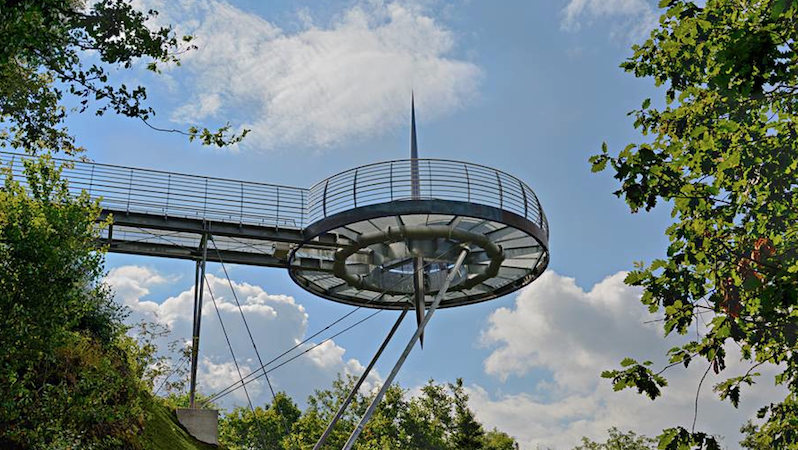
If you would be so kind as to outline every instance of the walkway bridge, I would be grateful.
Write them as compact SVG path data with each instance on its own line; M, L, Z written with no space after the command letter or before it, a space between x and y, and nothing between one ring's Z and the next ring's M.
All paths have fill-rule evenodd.
M359 307L403 310L393 328L314 448L320 448L410 308L415 311L418 328L344 447L349 450L416 342L423 342L423 331L436 309L463 305L489 300L520 289L540 276L549 264L548 223L535 193L518 178L486 166L450 160L417 158L414 119L411 137L411 158L365 165L332 176L307 189L288 186L200 176L79 161L57 160L75 196L85 191L102 206L101 219L111 219L99 240L110 252L192 260L196 262L191 362L190 399L194 408L202 306L206 261L286 268L297 285L318 296ZM29 156L0 152L0 166L10 169L15 178L25 183L23 161ZM255 346L261 367L215 396L226 395L263 375L269 378Z
M203 256L203 236L212 235L219 252L207 252L207 260L219 262L220 258L228 263L288 268L288 253L292 246L305 241L303 233L307 218L306 202L310 195L309 189L128 167L83 161L56 159L57 163L64 164L63 175L69 182L69 189L76 195L85 190L93 199L100 200L102 211L101 219L112 218L110 227L103 231L102 242L110 252L160 257L200 260ZM12 175L24 182L23 160L29 156L10 153L0 153L0 165L11 166ZM336 236L324 235L312 242L307 253L312 254L314 249L328 248L336 245ZM296 263L319 267L325 265L317 258L298 258Z
M103 164L88 161L55 159L64 166L63 173L75 195L85 190L92 198L100 201L103 219L111 217L111 225L103 231L102 242L110 252L201 261L203 257L203 245L211 235L216 248L205 255L208 261L271 267L302 269L332 274L335 249L349 247L364 232L384 229L386 225L375 219L368 221L370 231L339 227L333 233L313 225L366 207L381 208L407 205L421 199L432 205L438 214L444 212L459 221L458 207L472 216L474 206L485 206L482 211L490 213L471 228L483 226L498 213L501 223L517 224L521 222L534 224L533 239L518 239L518 247L504 242L505 251L521 252L531 246L541 251L548 239L548 225L537 198L530 188L513 176L481 165L438 159L395 160L358 167L333 176L309 188L303 188ZM24 182L23 161L28 155L0 152L0 164L11 168L13 175ZM413 176L420 180L418 191L413 191ZM536 268L524 263L520 271L531 271ZM356 253L346 262L358 264ZM426 221L435 220L436 214L427 214ZM503 226L505 234L516 229ZM291 253L300 246L300 250L291 259ZM536 262L546 253L539 251ZM367 258L367 250L360 257Z

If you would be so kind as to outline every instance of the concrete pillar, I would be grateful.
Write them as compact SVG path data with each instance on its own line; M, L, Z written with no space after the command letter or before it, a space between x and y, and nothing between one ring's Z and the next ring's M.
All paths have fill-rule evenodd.
M198 440L210 444L219 445L218 434L218 410L204 409L178 408L176 412L178 421L186 430L189 434Z

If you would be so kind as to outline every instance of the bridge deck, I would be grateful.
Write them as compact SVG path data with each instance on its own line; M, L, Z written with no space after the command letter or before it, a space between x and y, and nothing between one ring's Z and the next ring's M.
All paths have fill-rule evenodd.
M303 229L306 225L305 206L308 190L303 188L166 172L81 161L56 159L63 167L63 175L69 182L69 190L76 195L85 190L93 199L98 199L103 210L101 219L112 217L112 225L103 232L101 244L106 245L109 252L197 260L201 259L200 243L203 234L211 235L219 253L211 245L207 254L208 261L223 260L230 263L274 267L287 267L288 253L294 246L304 241ZM312 241L311 248L294 261L295 265L327 269L326 252L314 251L336 246L337 236L326 235ZM25 183L23 161L30 156L0 151L0 165L8 167L15 178Z

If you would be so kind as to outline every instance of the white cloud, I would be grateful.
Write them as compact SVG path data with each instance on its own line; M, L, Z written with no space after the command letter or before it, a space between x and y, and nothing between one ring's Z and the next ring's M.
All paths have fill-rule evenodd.
M651 0L571 0L563 10L563 19L561 23L563 29L570 31L578 31L585 24L591 25L595 22L600 21L605 22L612 18L611 34L615 37L620 37L625 40L637 41L645 38L648 34L658 23L659 14Z
M237 380L238 376L216 313L212 299L215 299L243 374L247 374L260 366L244 326L227 280L208 273L203 305L198 382L200 391L206 394L217 392ZM308 319L305 309L290 296L265 292L259 285L232 282L264 364L305 339ZM133 323L143 320L165 324L171 331L170 339L191 339L192 316L194 291L192 285L177 295L158 302L145 299L150 293L150 288L158 284L178 281L177 277L165 276L152 269L139 266L122 266L111 270L105 280L115 289L117 300L129 307L132 313L129 321ZM329 387L339 373L361 374L364 367L355 359L345 359L346 350L331 340L269 375L276 390L283 390L300 403L316 389ZM270 394L262 378L248 385L254 402L261 404L270 400ZM244 392L239 390L222 402L222 406L243 405L245 400ZM367 384L368 389L381 381L379 374L372 372ZM277 362L278 363L312 346L314 342L309 342Z
M116 297L121 303L131 308L133 314L130 321L137 322L143 318L153 316L159 312L160 308L157 303L140 299L150 294L150 287L166 283L170 281L165 277L149 268L138 266L125 266L112 269L106 277L106 281L114 288Z
M613 392L609 382L600 378L601 371L618 367L618 361L627 356L642 360L653 359L659 368L663 365L666 350L685 340L681 335L664 338L660 323L645 323L653 318L639 301L640 291L623 284L624 273L618 273L605 279L586 292L576 285L575 280L549 272L519 294L514 309L500 308L491 315L482 336L483 344L495 348L484 363L486 372L502 380L534 373L545 378L522 394L493 394L481 386L470 386L471 402L479 418L489 426L495 426L516 436L525 448L550 446L562 449L574 447L583 435L596 439L604 437L607 429L613 426L655 436L664 428L691 424L697 385L707 365L697 360L687 371L678 366L666 373L670 385L663 390L664 396L654 402L632 391ZM734 449L739 438L738 430L744 421L753 417L757 408L784 395L784 390L773 386L774 368L766 368L757 387L743 392L741 407L736 411L728 402L719 402L711 387L722 379L711 372L704 384L700 398L697 428L726 436L725 443ZM738 361L739 354L730 347L729 367L724 376L742 374L748 368Z
M198 379L202 381L200 387L205 389L206 393L218 392L226 388L235 380L239 380L239 375L238 371L240 368L242 376L245 376L251 372L254 367L250 367L250 365L240 363L237 370L235 363L231 360L217 363L212 359L208 357L202 357L198 365ZM246 391L239 389L230 394L231 398L228 400L238 405L246 405L247 393L255 404L261 404L269 400L269 396L263 396L263 391L264 379L258 379L247 384Z
M175 110L172 119L182 122L197 122L215 119L236 120L253 131L244 146L258 150L290 145L318 149L384 132L406 120L411 88L416 90L418 105L427 119L442 115L461 107L476 94L482 71L474 64L454 58L455 35L421 8L399 2L361 1L327 24L317 26L306 10L297 11L303 28L293 32L285 31L269 21L219 0L206 0L192 3L149 0L164 15L157 20L177 22L179 32L192 34L199 49L185 54L182 61L189 74L183 83L193 99Z

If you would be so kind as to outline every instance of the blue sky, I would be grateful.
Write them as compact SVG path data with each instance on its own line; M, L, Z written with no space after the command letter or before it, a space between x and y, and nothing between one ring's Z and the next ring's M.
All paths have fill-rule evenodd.
M424 350L414 352L397 380L412 390L431 378L444 382L463 377L472 394L472 404L481 420L514 434L526 449L540 444L569 449L584 434L598 439L610 425L653 433L692 414L696 378L692 372L676 374L675 394L654 406L630 393L613 394L598 375L627 355L653 359L669 347L636 300L640 293L623 286L621 271L664 254L669 213L665 208L634 215L612 193L617 187L609 173L591 174L587 160L606 141L614 150L640 139L626 113L658 93L650 80L637 80L617 67L656 21L656 8L646 0L407 0L329 1L325 0L243 1L204 0L177 2L142 0L136 4L161 10L158 20L197 37L198 50L185 55L184 64L156 77L139 69L118 74L128 82L146 84L159 126L186 127L189 122L215 127L226 122L254 131L234 149L213 149L186 142L183 137L151 131L138 122L112 117L76 116L69 124L92 159L100 162L307 187L341 170L362 164L408 156L410 90L416 93L420 156L464 160L502 169L526 181L539 196L551 224L551 272L523 292L485 303L441 312L430 324ZM271 355L351 309L312 296L294 285L283 270L233 266L230 275L250 300L262 354ZM193 263L109 254L109 280L138 317L158 317L173 328L176 338L187 332L185 312L193 278ZM394 319L393 313L384 313L320 349L316 360L289 365L273 374L275 383L300 402L314 389L326 387L336 372L364 366ZM208 358L204 389L213 392L213 380L231 381L232 373L214 316L204 322L202 351ZM738 414L716 403L709 392L698 424L725 436L732 449L736 443L736 430L755 403ZM376 369L385 375L412 328L409 320ZM233 340L243 358L253 357L243 335ZM269 401L263 386L255 398ZM242 403L240 397L227 400L226 407ZM219 266L211 265L209 271L221 277ZM286 320L269 321L270 313Z

